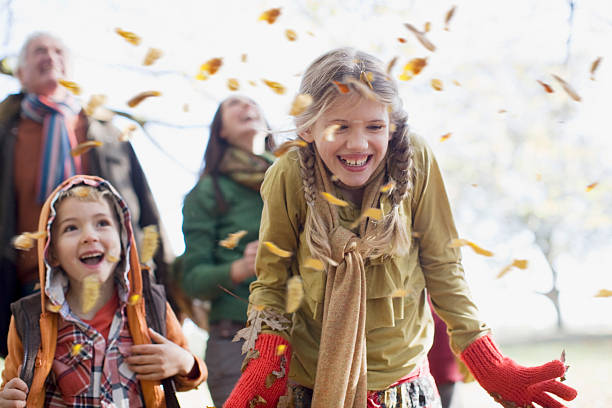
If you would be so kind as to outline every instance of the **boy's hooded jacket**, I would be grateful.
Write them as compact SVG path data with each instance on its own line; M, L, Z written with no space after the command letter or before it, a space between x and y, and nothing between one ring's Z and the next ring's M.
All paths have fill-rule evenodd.
M51 226L55 213L53 206L60 192L79 184L108 189L113 193L117 211L120 216L120 233L124 255L116 268L115 276L120 303L126 303L127 324L134 344L152 344L148 331L143 292L143 282L140 263L133 237L129 214L124 203L112 186L102 179L94 176L74 176L64 182L52 193L43 206L39 221L39 231L47 231L47 237L51 237ZM61 306L67 306L64 302L64 289L67 281L62 274L48 264L46 257L49 245L49 239L39 239L37 248L39 262L40 294L30 295L40 297L42 313L39 318L40 332L40 347L36 356L33 378L27 400L27 407L43 407L45 400L45 382L50 373L55 356L60 315L56 310ZM8 343L8 354L2 376L2 388L12 378L19 376L19 367L22 363L24 352L23 342L18 335L14 315L10 324ZM143 401L146 407L165 407L164 393L159 381L140 381ZM168 304L166 304L166 337L183 348L188 349L187 342L181 330L181 326ZM197 376L190 378L183 376L174 376L177 390L182 391L194 388L205 380L207 373L204 362L196 356Z

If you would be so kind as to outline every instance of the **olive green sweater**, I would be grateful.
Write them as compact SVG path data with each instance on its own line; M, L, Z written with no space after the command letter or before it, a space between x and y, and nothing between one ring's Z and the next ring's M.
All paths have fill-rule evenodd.
M400 207L400 215L406 224L409 234L414 231L419 238L414 240L408 253L402 257L383 256L374 260L364 259L367 290L366 319L367 380L368 390L382 390L408 374L426 359L433 340L434 326L426 295L428 291L436 311L448 325L452 349L458 354L475 340L488 332L486 325L480 321L465 280L459 249L447 246L457 235L441 174L432 152L422 139L415 137L410 141L413 145L416 176L414 188ZM261 245L257 255L256 270L258 279L251 285L250 302L284 313L286 297L286 281L292 275L300 275L303 281L305 294L300 308L290 316L292 323L289 333L264 330L286 337L292 345L293 353L290 369L290 378L302 385L312 388L318 362L318 353L321 334L326 273L303 265L310 255L303 227L308 209L304 197L297 152L291 151L276 161L266 174L261 194L265 202L261 222L260 241L270 241L295 255L289 258L280 258ZM339 207L339 217L345 227L360 215L355 206ZM392 208L385 195L381 200L381 207L385 215Z
M263 204L259 192L239 184L227 177L220 175L217 180L228 207L227 213L221 214L217 206L212 178L205 175L185 198L183 209L183 231L186 248L183 259L182 285L187 294L193 297L212 301L210 316L211 324L224 318L240 322L246 322L246 301L249 295L249 284L254 279L248 279L236 285L230 279L230 269L232 262L241 258L247 244L258 239L259 225ZM220 246L219 242L230 234L245 229L247 233L233 250ZM220 289L219 284L245 300L241 301Z

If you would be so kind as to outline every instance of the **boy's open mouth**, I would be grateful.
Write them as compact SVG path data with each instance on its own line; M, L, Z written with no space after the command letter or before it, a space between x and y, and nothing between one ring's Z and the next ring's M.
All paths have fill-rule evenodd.
M90 253L84 255L79 258L81 262L82 262L88 265L95 265L99 264L102 260L105 254L101 253Z
M338 158L344 166L356 168L365 166L370 160L372 157L372 155L362 155L364 156L355 157L337 156Z

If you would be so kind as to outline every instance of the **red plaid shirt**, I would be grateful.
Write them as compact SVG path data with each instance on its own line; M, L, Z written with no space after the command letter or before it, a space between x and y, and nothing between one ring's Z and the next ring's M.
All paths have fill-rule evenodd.
M70 312L66 302L60 312L56 353L51 372L47 380L45 407L55 408L72 407L135 408L144 407L139 383L135 375L129 368L125 360L128 356L133 342L128 329L125 304L121 304L114 314L107 341L102 334Z

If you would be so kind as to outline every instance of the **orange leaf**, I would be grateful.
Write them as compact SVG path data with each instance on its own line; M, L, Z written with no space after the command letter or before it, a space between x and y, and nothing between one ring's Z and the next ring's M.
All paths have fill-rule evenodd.
M392 190L395 186L395 182L392 180L390 180L390 181L381 187L381 190L380 188L381 193L386 193L392 191Z
M291 41L296 41L297 37L297 35L295 31L291 29L286 29L285 31L285 35L288 40Z
M332 81L339 91L343 94L349 93L350 91L349 87L346 85L338 81Z
M219 245L228 249L234 249L238 244L241 238L245 236L248 232L246 230L242 230L234 233L230 233L226 239L219 241Z
M596 182L589 184L586 188L586 192L589 192L593 190L598 184L598 182Z
M398 37L397 40L401 43L406 43L407 40L404 38Z
M537 80L538 83L544 88L547 93L553 93L554 91L551 86L543 82L544 81Z
M442 91L443 89L443 84L441 80L435 78L431 80L431 85L434 90L438 91Z
M220 68L222 66L223 62L222 58L213 58L203 63L200 67L200 72L203 73L207 73L211 75L215 74Z
M281 84L277 82L271 81L264 79L261 80L276 93L279 94L284 94L285 92L285 87Z
M71 151L71 155L74 157L78 156L83 154L92 148L102 146L103 142L99 141L91 140L79 144L74 148Z
M398 79L403 80L411 80L414 76L418 75L427 64L427 58L414 58L407 63L404 67L404 70Z
M144 66L149 66L151 65L160 58L162 57L163 53L160 49L156 48L149 48L146 55L145 56L143 63Z
M137 46L141 43L141 39L139 36L132 32L126 31L116 27L115 32L125 39L125 40L134 45Z
M228 87L231 91L235 91L239 89L239 83L237 79L233 78L229 78L227 81L227 85Z
M263 20L268 22L269 24L273 24L280 15L281 13L281 8L273 8L265 11L260 15L259 20Z
M451 137L452 133L450 132L445 134L440 137L440 142L443 142L447 140Z
M276 157L279 157L283 155L288 152L291 148L296 147L303 147L307 145L306 141L301 140L297 139L299 140L290 140L285 142L278 147L273 153Z

